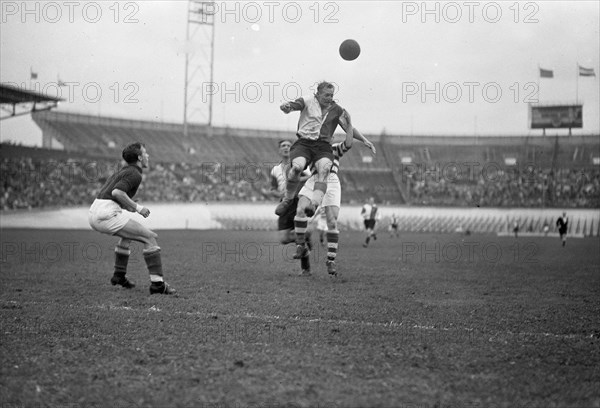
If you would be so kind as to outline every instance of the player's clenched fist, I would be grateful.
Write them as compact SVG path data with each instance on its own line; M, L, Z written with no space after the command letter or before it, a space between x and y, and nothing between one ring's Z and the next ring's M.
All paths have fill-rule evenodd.
M139 211L139 214L146 218L150 215L150 212L148 208L144 207Z
M292 108L290 104L289 103L285 103L281 105L280 108L286 114L291 112L292 110Z

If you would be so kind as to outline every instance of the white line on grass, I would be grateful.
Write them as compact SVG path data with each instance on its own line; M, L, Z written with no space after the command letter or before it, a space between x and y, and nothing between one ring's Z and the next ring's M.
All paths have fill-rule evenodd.
M412 324L400 321L378 322L368 321L337 319L305 318L297 316L289 317L284 317L276 315L256 314L251 313L239 314L223 314L219 315L212 313L173 311L167 311L160 309L154 305L146 309L133 308L128 306L118 306L109 304L83 306L79 305L61 305L76 309L82 309L120 310L139 313L144 312L180 314L190 316L196 316L204 318L247 319L253 319L267 322L276 321L294 321L302 323L321 323L331 325L341 325L409 329L413 329L434 332L441 332L460 331L467 332L469 337L477 333L482 336L489 335L488 342L504 342L506 337L539 337L563 339L586 339L599 337L593 333L584 335L582 334L560 334L544 332L514 332L509 330L492 333L480 332L473 328L463 327L438 327L430 325ZM22 305L18 302L14 301L3 302L13 307ZM49 304L41 302L25 302L28 304L34 304L46 307Z

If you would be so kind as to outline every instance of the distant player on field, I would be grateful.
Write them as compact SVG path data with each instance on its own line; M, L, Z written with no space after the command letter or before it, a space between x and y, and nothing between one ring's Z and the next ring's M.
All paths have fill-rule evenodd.
M519 228L519 224L518 220L515 220L513 223L513 231L515 238L518 238Z
M363 247L368 247L371 237L375 240L378 238L375 231L376 223L380 218L380 214L377 206L375 203L374 197L370 197L367 203L363 205L361 211L361 215L363 219L364 224L367 235Z
M563 248L566 244L566 238L568 229L568 225L569 221L567 215L566 217L566 212L563 212L562 216L557 219L556 224L558 228L559 233Z
M390 237L398 237L399 235L398 229L399 223L399 219L398 217L394 212L391 217L390 230Z
M125 148L122 152L122 157L128 164L112 175L104 184L90 208L88 218L90 226L95 230L105 234L117 236L121 238L115 249L115 262L114 273L111 279L112 285L118 285L130 289L136 285L127 279L126 275L131 241L138 241L144 244L143 254L150 276L150 294L173 294L177 292L163 280L163 274L161 258L161 250L156 240L157 234L124 214L123 209L130 212L136 212L147 218L150 214L149 209L132 201L142 181L142 169L148 167L149 156L144 145L140 143L133 143Z

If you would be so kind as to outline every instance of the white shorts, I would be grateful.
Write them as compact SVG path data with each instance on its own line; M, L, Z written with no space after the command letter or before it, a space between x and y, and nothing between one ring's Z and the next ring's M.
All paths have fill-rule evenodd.
M112 200L100 199L95 199L89 210L88 219L90 226L95 230L102 233L113 235L122 229L130 219L116 202Z
M340 208L341 204L341 185L337 173L330 173L327 182L327 189L322 202L321 207L334 206ZM315 176L311 176L306 182L302 189L300 190L299 195L303 195L312 200L314 188Z

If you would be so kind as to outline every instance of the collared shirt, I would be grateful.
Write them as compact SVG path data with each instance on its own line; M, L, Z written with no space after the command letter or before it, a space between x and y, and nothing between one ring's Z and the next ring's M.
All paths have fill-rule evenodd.
M290 103L292 109L301 111L298 125L297 136L301 138L313 140L324 140L331 143L332 137L339 123L339 119L343 112L343 108L333 101L328 109L323 111L319 102L315 96L301 97Z

